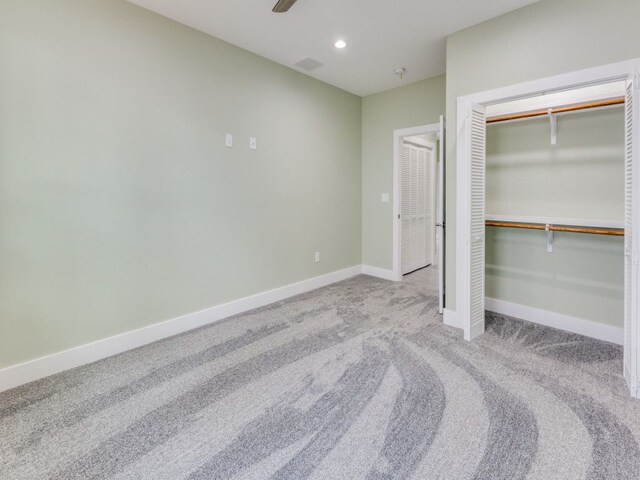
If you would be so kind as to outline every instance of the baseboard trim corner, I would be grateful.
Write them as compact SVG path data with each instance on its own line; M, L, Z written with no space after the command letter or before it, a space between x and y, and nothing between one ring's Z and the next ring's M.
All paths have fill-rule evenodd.
M377 267L366 265L362 265L362 274L384 279L386 280L395 281L395 276L393 271L391 270L384 269Z
M362 265L354 266L274 289L165 321L103 339L19 364L0 369L0 392L8 390L64 371L84 365L170 337L248 311L276 302L359 275L362 271Z
M444 308L443 311L443 323L448 326L456 328L462 329L463 327L462 323L458 316L456 311Z
M532 307L491 298L485 298L485 305L486 310L496 313L563 330L620 345L624 343L624 332L623 328L604 324L571 316Z

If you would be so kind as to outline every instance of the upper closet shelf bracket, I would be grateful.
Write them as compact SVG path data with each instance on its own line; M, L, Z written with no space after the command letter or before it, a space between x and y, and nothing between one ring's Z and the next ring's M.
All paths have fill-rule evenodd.
M553 113L553 109L549 108L548 113L550 121L551 133L551 145L556 145L557 143L557 115Z

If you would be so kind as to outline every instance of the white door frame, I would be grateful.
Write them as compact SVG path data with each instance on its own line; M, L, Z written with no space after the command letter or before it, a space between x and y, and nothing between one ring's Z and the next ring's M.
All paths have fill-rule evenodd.
M444 314L445 298L444 291L445 293L446 241L446 207L445 203L446 197L446 180L445 176L446 152L446 120L443 114L440 118L439 142L438 171L438 192L436 204L437 212L437 236L436 240L438 253L438 264L439 306L438 313Z
M472 104L487 105L539 95L546 93L633 78L638 89L638 75L640 71L640 58L631 60L522 83L515 85L458 97L457 102L457 118L456 199L456 312L450 324L463 327L466 340L472 340L472 333L469 328L470 286L467 273L470 267L469 251L470 207L470 182L469 115ZM634 327L624 335L631 335L630 343L632 352L637 352L640 345L638 305L638 297L640 292L636 291L632 296L634 316L630 319ZM640 165L640 148L635 148L634 159L637 166L634 170L634 196L637 200L640 195L640 183L636 174ZM637 255L640 250L640 235L636 234L632 240L635 261L633 267L636 277L638 273ZM639 396L637 378L627 377L632 395ZM634 205L634 232L639 232L640 214L638 207ZM640 145L640 125L634 125L633 139L635 145Z
M400 219L401 207L401 155L402 137L435 133L439 137L440 123L394 130L393 135L393 281L402 281L403 276L401 269L401 223ZM434 163L438 160L434 151Z

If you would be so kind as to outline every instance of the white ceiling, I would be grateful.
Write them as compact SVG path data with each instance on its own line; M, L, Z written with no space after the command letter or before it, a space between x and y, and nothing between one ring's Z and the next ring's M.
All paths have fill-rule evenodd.
M531 0L300 0L285 15L270 12L277 0L128 0L136 4L284 65L303 71L292 65L308 57L325 64L308 75L358 95L367 95L445 73L445 36L537 1ZM332 45L340 37L348 42L348 48L339 51ZM408 70L402 81L394 74L394 69L404 67Z

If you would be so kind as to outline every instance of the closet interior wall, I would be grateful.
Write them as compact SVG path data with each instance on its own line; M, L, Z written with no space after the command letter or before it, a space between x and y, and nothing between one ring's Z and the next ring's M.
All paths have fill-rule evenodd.
M557 117L557 144L550 143L550 122L547 116L487 125L486 214L508 217L543 217L599 220L622 224L624 220L624 108L612 108L584 110ZM548 253L546 232L538 230L486 227L486 297L554 312L618 327L623 327L624 269L624 237L573 233L555 233L553 253Z

